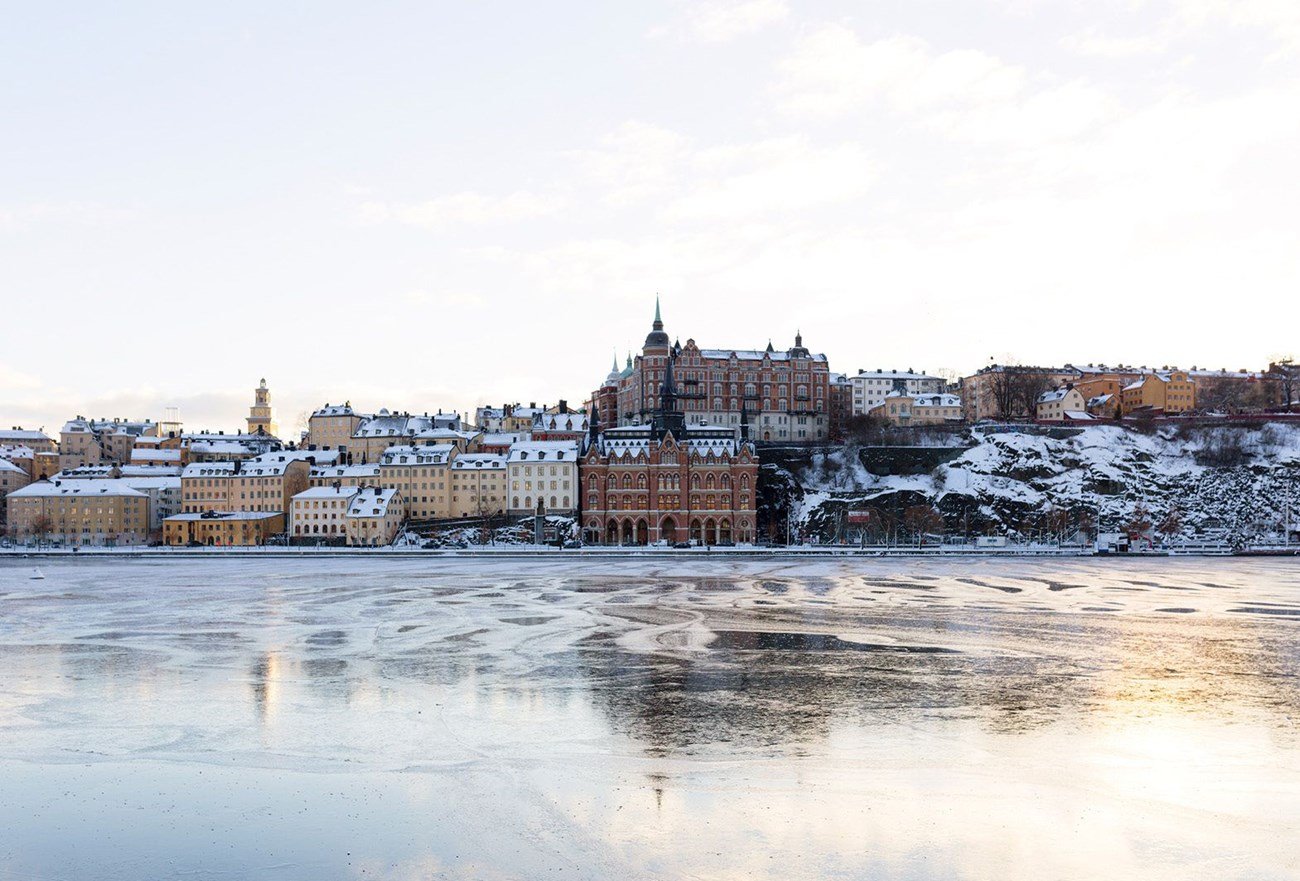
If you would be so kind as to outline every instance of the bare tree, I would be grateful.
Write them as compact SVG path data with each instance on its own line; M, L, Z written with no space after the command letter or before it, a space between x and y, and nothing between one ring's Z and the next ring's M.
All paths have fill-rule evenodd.
M1282 392L1282 404L1285 411L1289 413L1297 398L1297 391L1300 387L1300 365L1295 364L1292 357L1288 356L1279 359L1270 366L1269 373L1276 377Z
M1062 543L1069 529L1070 517L1068 510L1054 506L1048 511L1047 520L1049 529L1058 545Z
M52 519L47 515L40 515L33 520L30 527L30 534L36 537L38 545L43 544L53 530L54 525Z
M1142 539L1148 539L1153 525L1148 509L1144 503L1139 502L1135 507L1131 516L1125 525L1125 531L1131 541Z
M1005 365L997 368L991 386L994 403L1000 419L1007 420L1023 417L1032 418L1036 412L1038 398L1053 385L1051 377L1040 368Z
M942 516L933 506L927 504L910 506L904 511L903 518L904 528L916 538L918 546L923 544L925 536L930 533L941 532L944 524Z
M1175 506L1168 511L1164 518L1157 524L1156 529L1163 537L1167 537L1177 534L1182 528L1183 519L1179 508Z

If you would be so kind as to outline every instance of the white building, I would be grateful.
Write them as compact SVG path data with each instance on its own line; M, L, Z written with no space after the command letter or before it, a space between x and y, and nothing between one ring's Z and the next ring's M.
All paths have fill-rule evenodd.
M546 513L572 513L577 507L578 466L579 446L576 441L531 441L512 445L507 460L507 477L509 484L509 513L521 515L535 512L538 501L542 502Z
M295 494L291 500L288 530L292 541L309 543L314 540L343 541L347 538L346 519L351 502L362 490L357 486L317 486Z
M849 379L853 389L853 415L864 415L884 402L885 398L895 392L910 396L943 393L946 385L944 378L908 371L861 371Z
M370 487L359 490L353 497L347 509L345 525L348 544L358 546L382 546L391 544L400 529L405 516L405 508L400 491L390 488Z

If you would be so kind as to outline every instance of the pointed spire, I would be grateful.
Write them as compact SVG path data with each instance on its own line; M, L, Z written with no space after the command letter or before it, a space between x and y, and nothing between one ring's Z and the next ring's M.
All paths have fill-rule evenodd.
M615 348L613 355L612 372L616 373L619 371L617 355L616 349Z
M658 293L656 293L656 302L654 322L656 329L661 329L662 324L660 304L660 298Z

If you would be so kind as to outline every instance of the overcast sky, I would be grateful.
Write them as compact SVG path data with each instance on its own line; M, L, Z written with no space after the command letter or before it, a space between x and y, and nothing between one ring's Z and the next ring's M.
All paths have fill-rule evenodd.
M57 428L68 415L154 417L175 404L189 428L238 428L259 377L269 380L282 425L324 401L425 411L509 400L581 400L647 331L658 291L670 335L717 347L789 347L796 329L840 371L895 366L970 372L994 358L1025 363L1098 361L1258 368L1300 345L1300 4L1292 0L863 0L601 3L260 2L252 3L4 3L0 63L0 423Z

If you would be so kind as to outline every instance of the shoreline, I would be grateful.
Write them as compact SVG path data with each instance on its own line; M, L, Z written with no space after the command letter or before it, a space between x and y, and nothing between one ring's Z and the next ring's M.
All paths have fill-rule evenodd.
M642 561L646 559L692 561L722 558L780 560L839 558L843 559L950 558L1149 559L1192 557L1300 557L1300 547L1233 550L1229 548L1210 548L1130 553L1103 553L1081 548L872 548L818 547L796 548L719 548L710 550L657 548L594 548L566 549L526 547L445 549L324 547L320 548L251 547L209 548L154 548L29 549L23 548L0 549L0 559L117 558L148 559L249 559L372 558L610 560Z

